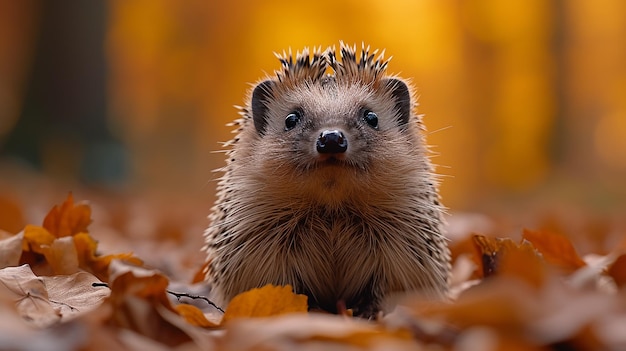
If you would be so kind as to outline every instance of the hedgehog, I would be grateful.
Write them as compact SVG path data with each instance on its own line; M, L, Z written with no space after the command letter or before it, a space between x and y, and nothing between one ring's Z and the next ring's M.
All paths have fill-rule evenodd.
M291 285L295 292L308 296L310 307L336 313L341 307L351 310L355 316L369 318L392 309L387 302L399 294L417 293L436 298L447 296L450 267L450 254L442 228L444 209L439 200L438 183L425 141L422 117L416 113L416 100L409 81L385 73L389 62L383 53L363 45L359 56L356 47L341 42L338 58L335 47L304 49L300 52L277 54L282 68L260 81L250 90L245 107L240 107L241 118L233 122L235 137L226 144L227 161L217 185L217 199L205 234L207 261L207 278L216 302L224 307L236 294L265 285Z

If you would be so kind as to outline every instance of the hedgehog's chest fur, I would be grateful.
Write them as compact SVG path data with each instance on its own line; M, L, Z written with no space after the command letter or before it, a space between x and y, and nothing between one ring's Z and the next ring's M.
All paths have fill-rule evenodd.
M428 230L436 230L437 223L423 224L407 222L390 213L373 208L348 208L328 210L322 207L271 209L252 214L256 220L246 222L247 228L231 221L227 212L220 223L222 243L216 251L214 265L211 269L215 272L214 283L220 287L223 300L227 300L237 293L268 284L282 285L291 284L298 293L309 295L311 305L333 312L340 301L355 309L368 305L390 293L417 289L436 290L440 289L441 282L434 273L444 270L427 246L436 245L423 234ZM229 276L220 272L233 272ZM425 225L433 228L420 228Z

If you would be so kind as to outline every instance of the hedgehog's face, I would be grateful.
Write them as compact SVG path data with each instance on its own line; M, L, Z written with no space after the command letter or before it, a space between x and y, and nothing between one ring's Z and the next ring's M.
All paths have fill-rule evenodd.
M354 83L339 85L332 76L315 83L308 82L287 88L278 86L279 82L270 80L260 83L253 91L251 105L252 118L257 136L257 151L265 154L260 159L268 161L260 167L267 172L267 182L292 189L287 191L309 195L324 202L340 202L357 190L361 191L370 184L377 175L372 172L373 166L379 171L389 164L389 171L395 169L390 163L403 162L397 158L411 157L417 150L415 131L416 126L411 124L411 99L409 89L405 83L395 78L382 79L377 86ZM384 176L394 177L393 173Z

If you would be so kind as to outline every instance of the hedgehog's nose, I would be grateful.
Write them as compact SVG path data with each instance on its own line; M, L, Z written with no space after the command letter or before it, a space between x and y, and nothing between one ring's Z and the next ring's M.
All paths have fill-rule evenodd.
M335 154L342 153L346 152L348 145L347 139L341 131L337 130L324 130L320 135L317 140L316 148L319 153L328 154Z

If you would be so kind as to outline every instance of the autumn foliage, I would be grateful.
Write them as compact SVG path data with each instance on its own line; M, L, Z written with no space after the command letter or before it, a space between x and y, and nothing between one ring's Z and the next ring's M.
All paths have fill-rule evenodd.
M14 333L14 338L1 338L1 349L28 349L45 342L51 349L90 350L122 349L137 350L150 348L195 350L310 349L333 347L337 349L466 349L487 350L614 349L626 348L626 298L623 290L626 283L626 247L623 240L608 253L581 256L566 235L547 230L524 230L519 239L472 234L452 241L454 274L450 301L432 301L416 296L405 296L395 311L374 321L351 318L349 310L339 316L318 312L308 312L306 296L294 294L291 287L267 286L246 292L234 298L224 312L210 302L210 297L171 289L172 281L161 271L148 267L132 253L106 254L99 252L97 242L89 231L91 208L87 203L75 203L71 193L62 204L53 207L40 225L28 225L18 234L0 233L0 310L7 325L0 332L0 337ZM192 291L200 283L183 285Z

